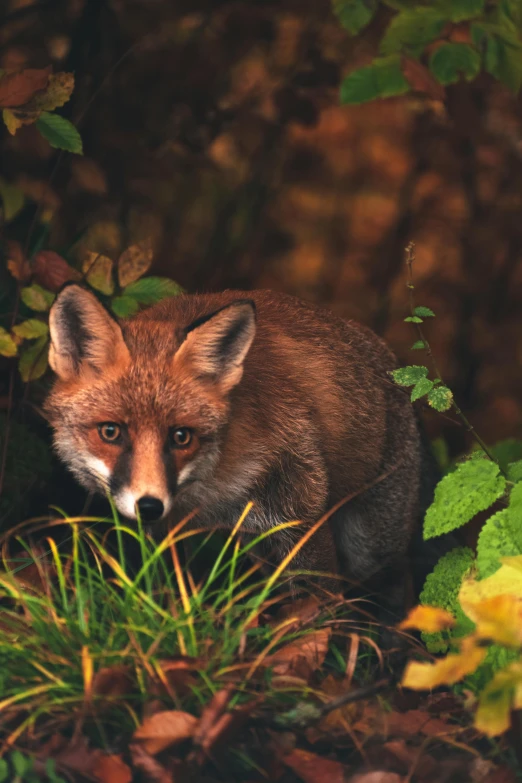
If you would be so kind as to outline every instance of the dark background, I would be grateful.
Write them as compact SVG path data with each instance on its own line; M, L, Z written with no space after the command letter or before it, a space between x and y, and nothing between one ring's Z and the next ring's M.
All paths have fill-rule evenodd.
M189 291L261 287L283 290L330 307L340 315L362 321L385 337L405 363L424 363L424 357L407 349L417 336L403 319L408 313L404 248L411 239L416 242L417 303L433 307L438 317L426 327L444 379L487 443L521 435L522 279L522 146L520 102L489 77L449 88L447 105L421 97L392 99L356 107L339 106L339 83L345 72L372 59L387 16L383 10L363 34L350 40L324 0L219 2L155 0L62 0L35 3L5 0L0 7L0 68L55 66L55 70L75 71L76 87L71 100L61 111L79 126L84 142L85 157L57 153L28 125L13 137L0 125L0 174L19 185L52 220L48 247L64 252L77 240L114 258L131 243L152 235L157 250L153 273L171 276ZM431 435L443 435L454 454L470 443L455 417L427 414ZM27 244L35 214L27 211L9 227L9 236ZM5 408L7 376L2 375L1 399Z

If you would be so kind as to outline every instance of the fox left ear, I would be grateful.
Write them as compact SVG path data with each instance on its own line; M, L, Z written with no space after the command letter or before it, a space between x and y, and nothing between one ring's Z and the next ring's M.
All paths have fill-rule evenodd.
M49 356L49 364L61 380L69 380L78 376L87 369L98 371L126 364L130 357L120 326L110 315L91 292L75 284L66 287L59 293L51 308L49 322L51 342Z
M255 305L253 301L244 299L236 301L207 316L197 319L186 330L186 338L176 353L174 359L175 364L182 362L188 362L198 375L212 377L219 385L223 392L227 392L240 382L243 372L243 364L254 338L256 330L256 322Z

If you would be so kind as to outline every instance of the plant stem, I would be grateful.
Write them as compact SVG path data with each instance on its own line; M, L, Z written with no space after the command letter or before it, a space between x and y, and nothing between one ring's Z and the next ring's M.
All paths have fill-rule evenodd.
M469 421L456 402L452 397L452 408L467 430L489 459L498 465L502 474L507 478L506 474L487 446L482 438L477 432L474 427ZM413 281L413 265L415 261L415 245L413 241L408 244L405 250L406 254L406 261L408 272L407 286L409 294L409 300L411 316L415 316L415 306L414 295L415 287ZM424 334L421 324L415 323L416 330L419 338L422 342L430 360L434 374L445 385L436 360L430 345Z

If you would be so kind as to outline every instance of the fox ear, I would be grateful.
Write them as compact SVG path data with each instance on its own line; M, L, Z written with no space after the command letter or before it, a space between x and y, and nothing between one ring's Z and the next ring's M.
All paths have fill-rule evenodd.
M52 306L49 321L51 342L49 356L50 366L61 380L69 380L79 375L88 368L98 372L108 367L127 362L130 357L119 325L108 313L92 293L77 285L69 285L60 292Z
M198 375L213 377L223 392L227 392L240 381L243 371L243 364L256 333L256 318L254 301L244 299L236 301L207 316L197 319L186 330L186 338L175 355L175 363L188 362Z

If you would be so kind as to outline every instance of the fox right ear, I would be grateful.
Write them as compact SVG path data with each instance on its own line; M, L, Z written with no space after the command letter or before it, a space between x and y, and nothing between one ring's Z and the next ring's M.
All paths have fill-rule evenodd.
M51 308L49 322L51 340L48 363L61 380L69 380L90 369L98 372L118 364L126 364L130 357L120 326L109 314L91 292L77 285L69 285L60 292Z

